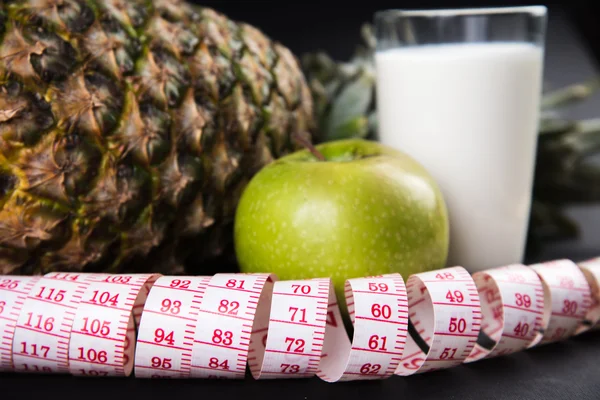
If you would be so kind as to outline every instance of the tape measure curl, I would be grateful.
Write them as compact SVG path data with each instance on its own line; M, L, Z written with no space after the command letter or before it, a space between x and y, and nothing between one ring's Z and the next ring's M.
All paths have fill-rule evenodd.
M13 342L16 325L27 296L35 284L40 279L38 277L14 276L3 276L0 280L0 333L1 337L0 344L0 372L5 372L14 370L14 366L12 354Z
M14 332L14 336L12 340L12 361L14 370L18 372L47 373L69 373L69 342L72 326L81 298L88 286L88 281L94 275L86 274L61 273L57 272L48 274L38 279L30 290L23 303Z
M544 294L541 280L534 270L523 265L517 264L475 273L473 277L477 287L482 309L482 324L478 342L465 362L471 362L484 358L496 357L521 351L535 344L541 339L542 335L544 308Z
M345 300L354 331L352 339L347 336L331 280L327 278L282 282L273 274L217 274L213 276L163 276L156 274L115 275L111 274L53 273L38 277L5 276L0 279L0 371L47 373L69 373L82 376L130 376L169 379L204 378L243 379L248 372L256 379L308 378L315 376L328 382L368 379L385 379L395 375L408 376L513 353L567 338L598 327L600 319L600 257L576 264L568 260L558 260L531 266L511 265L470 274L461 266L411 275L406 282L397 274L350 279L346 283Z
M590 286L582 271L576 264L569 260L562 259L542 264L531 265L531 267L539 276L542 282L544 293L544 311L543 334L535 344L546 344L566 339L574 335L581 327L585 320L592 303Z
M582 324L577 328L576 335L591 330L599 330L600 314L600 257L580 262L578 265L580 268L589 285L592 296L591 303L586 316Z
M470 274L462 266L441 270L422 273L410 276L407 285L409 301L409 317L414 331L408 340L402 361L395 374L405 376L447 368L461 364L467 357L475 345L481 323L481 312L476 287Z
M72 325L69 344L69 370L71 374L78 376L129 376L133 366L133 359L136 339L135 335L136 327L139 323L144 305L151 287L158 276L150 274L134 275L112 275L103 274L89 276L86 280L87 288L82 292Z

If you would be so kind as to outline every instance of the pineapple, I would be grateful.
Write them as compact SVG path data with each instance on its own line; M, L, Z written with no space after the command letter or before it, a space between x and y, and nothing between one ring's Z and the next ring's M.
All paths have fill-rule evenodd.
M600 166L589 160L600 151L600 118L580 121L564 120L560 114L560 107L587 99L600 88L600 77L594 77L588 81L545 93L542 100L533 198L528 235L528 256L533 258L538 256L545 243L578 237L579 227L563 213L566 206L577 204L600 203ZM346 62L336 62L324 52L304 54L302 66L314 98L314 105L318 136L313 139L317 143L356 137L377 141L376 95L376 78L374 60L376 41L371 24L364 24L361 30L363 41L358 47L352 59Z
M247 182L262 166L300 147L292 137L310 140L313 127L312 97L296 57L287 49L248 24L234 22L211 8L196 8L178 0L4 0L0 5L0 274L36 274L51 271L154 271L171 274L200 272L202 263L231 250L231 225L238 199Z

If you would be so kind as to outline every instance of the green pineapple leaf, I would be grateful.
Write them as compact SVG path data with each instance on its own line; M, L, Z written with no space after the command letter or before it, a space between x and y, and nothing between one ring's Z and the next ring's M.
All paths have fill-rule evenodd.
M374 79L370 74L362 74L359 78L351 82L344 88L340 92L335 98L332 103L330 112L324 124L325 140L333 140L352 137L365 137L368 133L368 114L372 102Z

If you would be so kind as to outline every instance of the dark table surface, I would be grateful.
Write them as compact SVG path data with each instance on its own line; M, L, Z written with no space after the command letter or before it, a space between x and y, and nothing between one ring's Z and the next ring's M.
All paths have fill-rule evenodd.
M531 399L600 399L600 332L591 332L563 342L532 349L516 354L460 366L448 370L409 377L393 377L384 381L339 383L331 384L316 379L300 380L255 381L250 377L240 381L183 380L178 381L127 379L88 379L65 376L37 376L21 374L0 374L0 400L11 399L47 398L62 395L62 399L109 399L181 399L185 396L206 399L224 399L254 396L263 399L297 399L304 400L337 398L354 399L478 399ZM585 46L578 41L572 27L556 13L550 19L546 63L546 80L553 88L590 78L596 71ZM583 235L577 240L549 246L531 262L567 257L575 261L600 255L600 206L590 207L574 207L567 212L581 225ZM600 108L600 96L596 96L589 101L566 110L567 116L577 118L596 117Z
M180 399L186 398L209 399L240 399L243 395L259 399L311 400L322 399L419 399L501 400L524 399L530 400L569 399L596 399L600 397L599 361L600 357L600 332L584 334L569 340L494 359L484 360L446 370L408 377L395 376L382 381L335 383L327 383L318 379L257 381L250 377L240 381L220 380L145 380L133 378L77 378L65 376L34 376L19 374L0 374L0 398L21 400L33 398L44 399L48 396L62 395L62 399L110 400L127 399Z

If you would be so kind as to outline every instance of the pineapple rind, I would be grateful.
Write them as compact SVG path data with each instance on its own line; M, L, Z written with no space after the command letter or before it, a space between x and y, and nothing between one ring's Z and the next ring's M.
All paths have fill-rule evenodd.
M232 21L213 9L193 7L180 0L27 0L2 2L0 8L0 254L0 274L34 274L52 271L155 271L164 273L201 272L201 262L231 250L231 224L240 194L252 175L272 160L298 148L290 136L312 131L312 100L298 62L290 51L266 37L255 27Z

